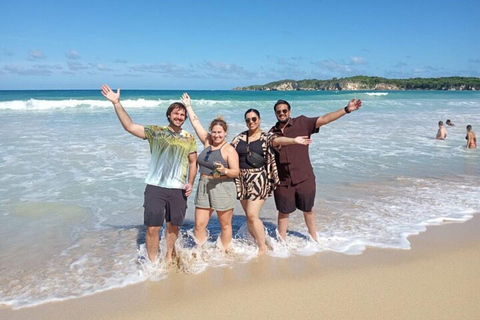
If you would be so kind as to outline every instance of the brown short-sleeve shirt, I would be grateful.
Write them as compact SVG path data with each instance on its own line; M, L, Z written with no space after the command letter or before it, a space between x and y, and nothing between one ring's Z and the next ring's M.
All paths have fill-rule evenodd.
M281 184L296 184L306 180L309 176L314 175L309 156L309 146L299 145L294 145L282 146L279 150L275 150L275 157L279 176ZM287 137L294 138L298 136L306 136L310 137L313 134L319 132L319 128L316 128L317 117L311 118L303 115L295 118L291 118L282 131L280 128L278 123L270 129L270 131L280 137Z

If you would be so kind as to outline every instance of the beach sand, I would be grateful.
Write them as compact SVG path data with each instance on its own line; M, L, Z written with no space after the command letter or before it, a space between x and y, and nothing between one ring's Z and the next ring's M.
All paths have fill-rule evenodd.
M167 279L156 282L149 281L80 298L57 302L16 310L5 308L0 309L0 319L174 319L243 319L256 317L263 319L480 319L480 214L464 224L451 223L429 227L427 231L417 236L408 237L413 249L403 250L368 248L362 255L351 256L329 252L307 257L297 256L286 259L262 257L244 264L237 264L232 268L210 268L198 275L179 274L172 272Z

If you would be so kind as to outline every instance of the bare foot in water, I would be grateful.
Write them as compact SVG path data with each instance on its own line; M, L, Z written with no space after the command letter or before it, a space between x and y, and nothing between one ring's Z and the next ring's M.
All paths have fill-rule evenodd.
M166 269L169 270L176 270L178 267L178 261L175 256L174 258L166 259L165 264Z
M172 256L168 256L168 253L167 256L165 258L165 263L168 270L171 266L172 268L177 265L178 265L177 257L176 252L174 249L171 255Z
M267 246L265 246L261 249L262 248L258 248L258 256L262 256L266 254L267 248Z

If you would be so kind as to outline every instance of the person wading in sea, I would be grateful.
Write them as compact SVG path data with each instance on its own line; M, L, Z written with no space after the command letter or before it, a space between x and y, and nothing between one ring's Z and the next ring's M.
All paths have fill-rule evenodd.
M115 111L124 129L136 137L149 141L151 156L148 174L145 181L147 185L144 194L144 223L147 227L146 238L146 245L149 259L152 263L157 259L159 244L159 231L165 220L167 224L166 233L167 250L165 259L167 263L171 263L174 250L174 245L178 237L179 227L183 224L187 206L187 197L191 194L194 181L197 171L197 146L193 135L181 128L186 119L186 108L182 103L176 102L171 104L167 109L166 114L169 124L165 126L148 125L144 126L133 122L120 103L120 88L116 92L112 91L108 85L102 85L102 94L113 103ZM185 183L188 174L188 182Z
M275 150L275 157L280 180L280 184L274 191L275 204L278 211L278 229L280 237L285 241L287 231L289 215L297 209L303 211L305 221L310 235L313 240L317 241L316 223L313 208L315 200L316 190L315 176L313 170L309 157L309 149L302 146L294 145L287 145ZM311 134L318 133L320 127L336 120L343 116L359 109L362 103L361 100L352 99L346 107L319 117L307 117L302 115L295 118L291 118L291 106L286 100L279 100L274 104L274 109L278 122L270 130L270 132L280 137L287 137L306 136L310 138Z

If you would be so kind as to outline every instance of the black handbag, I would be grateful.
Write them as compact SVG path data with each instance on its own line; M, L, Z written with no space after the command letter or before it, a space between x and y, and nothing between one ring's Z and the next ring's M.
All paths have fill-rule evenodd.
M247 145L247 151L246 162L251 166L255 168L260 168L264 166L266 161L265 162L265 158L261 155L255 152L250 151L249 146L249 141L248 132L247 135L247 141L246 139Z

